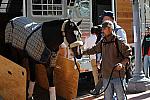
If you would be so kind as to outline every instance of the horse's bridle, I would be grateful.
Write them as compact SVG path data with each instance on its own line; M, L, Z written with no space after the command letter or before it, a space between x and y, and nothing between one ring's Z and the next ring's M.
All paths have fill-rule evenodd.
M62 34L64 38L64 42L70 49L81 45L83 45L83 42L79 38L77 38L77 41L76 41L70 44L68 42L66 38L66 35L65 35L65 25L66 25L66 23L70 20L66 20L66 21L64 21L64 23L62 24L62 28L61 27ZM78 34L75 34L75 35L78 35ZM77 36L78 37L78 36Z
M65 31L65 27L66 23L70 20L68 20L64 21L64 23L62 25L62 29L61 27L62 34L64 38L64 42L69 48L70 49L78 46L78 48L79 50L79 46L82 46L83 44L83 43L79 38L79 36L77 36L79 34L74 34L76 35L77 39L78 40L74 42L70 44L69 44L66 38ZM76 61L76 57L74 55L74 60L75 64L77 67L77 69L80 75L80 70L78 65ZM78 52L79 52L80 51L78 51Z

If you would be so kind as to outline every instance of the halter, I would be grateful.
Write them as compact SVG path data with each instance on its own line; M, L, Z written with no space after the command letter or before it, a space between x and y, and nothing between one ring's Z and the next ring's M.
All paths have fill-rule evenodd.
M79 52L79 46L84 44L83 43L80 39L76 39L78 40L74 42L70 44L69 44L66 38L65 31L65 27L66 23L70 20L67 20L63 22L65 23L62 24L62 29L61 27L62 34L64 38L64 42L70 49L74 47L77 47L78 45L78 51L76 52ZM80 69L76 61L75 55L74 57L74 61L76 66L79 73L80 75ZM75 33L75 35L76 35L76 34Z
M64 21L64 23L62 25L62 29L61 27L62 34L64 38L64 42L69 48L73 48L79 46L79 45L83 45L83 42L82 41L78 39L78 40L70 44L68 42L66 38L65 31L65 27L66 23L70 20L68 20Z

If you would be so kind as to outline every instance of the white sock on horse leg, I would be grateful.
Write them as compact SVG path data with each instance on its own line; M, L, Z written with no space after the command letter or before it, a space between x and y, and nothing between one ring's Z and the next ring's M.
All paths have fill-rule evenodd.
M32 97L34 89L35 83L35 82L30 81L29 83L28 94L28 98Z
M49 87L49 90L50 100L56 100L56 92L55 87Z

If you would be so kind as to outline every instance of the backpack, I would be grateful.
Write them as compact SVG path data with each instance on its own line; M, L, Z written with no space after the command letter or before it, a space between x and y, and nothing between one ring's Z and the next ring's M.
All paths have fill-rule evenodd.
M122 29L120 26L119 28L115 28L114 32L115 31L116 34L118 30Z
M133 66L134 67L131 63L128 65L126 65L126 73L125 71L126 77L126 81L127 83L129 79L133 77L133 68L134 70ZM122 53L120 52L118 42L118 38L116 36L115 43L116 46L118 54L119 52L118 56L119 54L123 57L124 57ZM120 27L119 28L115 28L114 32L116 33L117 36L117 31L123 28Z
M133 77L133 67L134 67L131 63L127 65L125 65L126 67L126 73L125 71L126 77L126 81L127 83L129 79ZM118 55L120 54L123 58L124 58L124 57L120 50L119 49L118 38L116 36L114 43L115 41L115 45L117 49Z

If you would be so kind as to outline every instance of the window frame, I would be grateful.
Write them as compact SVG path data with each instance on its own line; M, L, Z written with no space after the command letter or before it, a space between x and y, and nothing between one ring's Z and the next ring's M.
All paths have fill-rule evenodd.
M61 4L55 4L53 1L53 0L52 1L52 3L48 3L48 0L47 0L47 4L42 1L44 0L41 0L41 4L37 3L39 4L35 3L33 3L33 0L30 0L31 6L31 15L34 17L42 17L40 16L45 17L54 17L63 16L64 14L64 5L62 1L63 0L61 0ZM41 6L41 7L40 11L39 9L34 9L33 6L39 6L37 5ZM38 11L36 12L41 12L41 14L34 14L34 10L35 12ZM52 9L48 9L49 5L50 7L51 5ZM44 5L45 6L47 9L44 9ZM52 14L49 14L49 12L52 12ZM46 12L48 14L43 14ZM58 14L59 11L61 14ZM56 9L53 8L56 7Z

